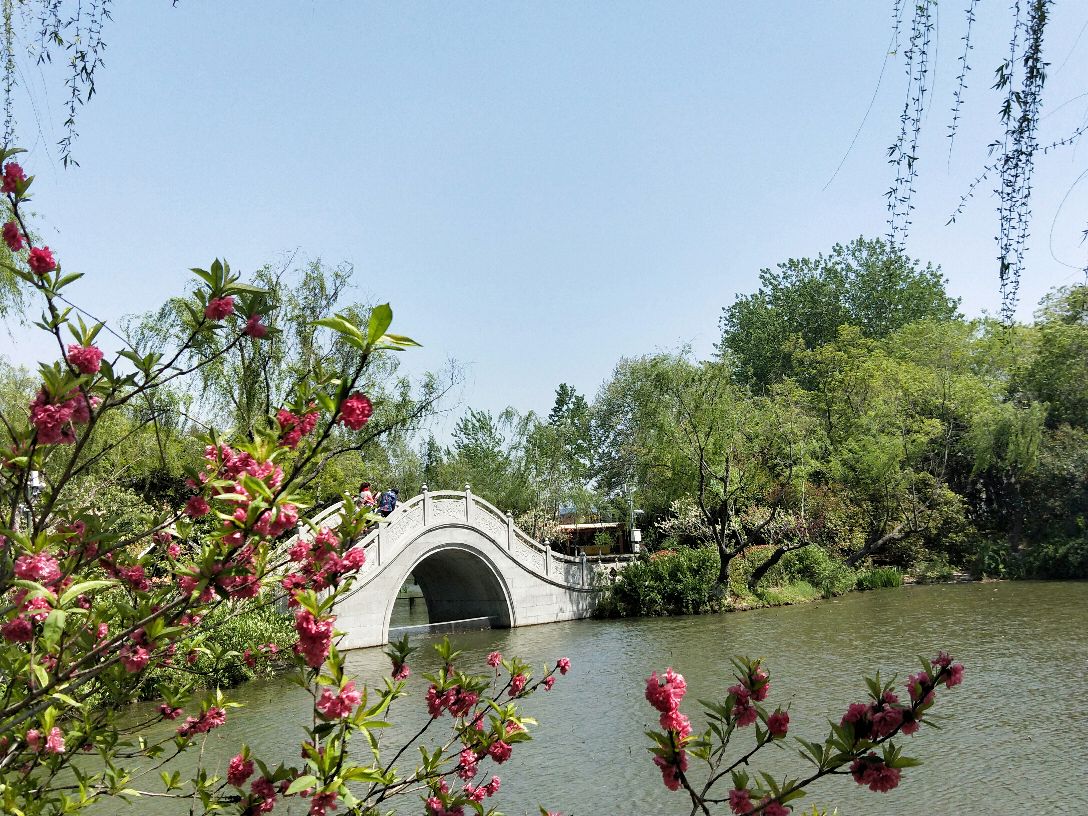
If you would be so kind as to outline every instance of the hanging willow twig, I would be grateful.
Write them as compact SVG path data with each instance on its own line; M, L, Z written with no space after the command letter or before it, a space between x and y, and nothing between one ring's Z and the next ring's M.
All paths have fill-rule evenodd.
M966 30L962 39L964 44L963 52L959 58L960 65L954 97L951 122L949 126L949 158L951 156L955 138L958 127L964 92L966 88L966 78L970 70L969 53L973 48L971 37L973 24L976 18L976 6L980 0L968 0L968 5L965 13L966 17Z
M888 150L889 163L895 165L895 175L892 187L888 190L888 240L892 245L903 248L910 227L917 174L918 147L930 78L930 56L934 24L932 12L936 4L935 0L921 0L916 3L911 23L911 31L905 56L908 81L907 97L900 115L900 131L896 141Z

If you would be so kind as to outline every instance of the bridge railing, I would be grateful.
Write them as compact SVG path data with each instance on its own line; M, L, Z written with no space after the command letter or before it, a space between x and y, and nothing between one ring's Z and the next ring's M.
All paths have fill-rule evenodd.
M588 587L593 583L593 574L629 560L632 556L571 556L552 550L547 542L541 544L518 527L511 513L505 513L489 502L474 494L468 484L463 491L430 491L424 484L422 493L400 504L389 516L378 523L358 544L366 549L368 556L365 572L377 567L395 555L404 541L420 530L444 523L462 523L471 525L482 531L526 567L549 579L570 585ZM318 512L309 520L316 525L335 525L344 503L338 502ZM286 543L288 547L301 535L309 535L300 524L300 532Z

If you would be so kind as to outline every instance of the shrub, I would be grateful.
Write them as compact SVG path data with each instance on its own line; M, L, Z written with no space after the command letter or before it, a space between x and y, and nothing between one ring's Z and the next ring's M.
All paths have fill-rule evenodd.
M857 573L856 588L860 590L868 590L899 587L903 585L903 573L895 567L874 567Z
M718 558L715 550L682 548L674 551L653 553L629 565L606 590L599 604L598 613L607 617L652 616L707 613L720 610L720 602L713 593L718 572Z
M1088 536L1054 538L1037 544L1024 554L1025 570L1032 577L1056 579L1079 579L1088 578Z
M944 555L933 555L932 557L919 561L911 572L919 583L939 583L951 581L956 573Z

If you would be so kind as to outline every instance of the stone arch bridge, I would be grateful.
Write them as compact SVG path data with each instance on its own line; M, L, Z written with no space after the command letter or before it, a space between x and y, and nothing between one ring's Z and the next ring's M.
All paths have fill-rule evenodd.
M590 617L602 583L632 556L570 557L534 540L515 525L511 516L473 494L467 484L465 491L427 491L401 504L361 540L368 556L350 593L336 604L337 628L347 632L340 647L346 649L383 645L389 641L390 620L400 587L413 575L426 602L431 624L487 617L493 627L504 628L540 624ZM338 521L342 502L321 511L311 519L316 524L333 526Z

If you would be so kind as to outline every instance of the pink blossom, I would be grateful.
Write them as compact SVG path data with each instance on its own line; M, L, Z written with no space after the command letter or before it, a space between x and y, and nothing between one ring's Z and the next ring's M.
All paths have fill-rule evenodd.
M206 515L212 511L207 501L201 496L197 495L190 498L187 503L184 509L184 513L191 518L199 518Z
M566 675L571 667L571 663L569 659L565 657L561 657L557 662L557 667L561 675Z
M492 776L492 778L486 786L489 796L494 796L499 791L501 783L500 777L496 775L497 776Z
M353 710L361 701L362 697L361 692L356 689L354 680L346 684L336 695L331 688L323 688L316 706L325 717L332 719L350 716Z
M164 719L171 720L177 719L184 711L180 708L176 708L164 703L159 706L159 712Z
M945 683L948 688L952 688L962 683L964 671L964 665L957 663L951 665L948 670L948 674Z
M521 693L525 686L528 678L523 674L518 673L512 677L510 683L510 696L515 697Z
M245 758L240 753L231 759L228 765L227 781L231 785L238 787L242 786L254 772L254 765L253 761Z
M752 810L751 793L747 788L733 788L729 794L729 806L731 811L735 814L743 814Z
M252 782L251 791L252 796L261 801L258 810L261 813L266 813L271 811L274 807L276 800L276 792L272 782L263 777L259 777Z
M790 812L790 808L786 807L776 800L764 799L763 804L762 816L789 816Z
M255 313L250 315L243 329L243 334L258 339L265 337L268 332L268 327L261 322L261 315Z
M410 675L410 669L407 663L403 663L398 666L394 666L392 674L392 680L402 681L407 679Z
M3 225L2 232L4 241L12 252L16 252L22 249L24 245L24 240L22 232L17 223L13 221L9 221Z
M501 665L502 658L501 653L497 651L493 651L488 655L486 663L492 668L496 668Z
M687 770L688 760L686 751L680 750L671 760L658 756L653 756L653 761L661 770L663 782L667 789L674 791L678 790L680 786L679 774Z
M0 183L0 192L7 194L12 194L16 192L17 183L25 181L26 177L25 173L19 164L14 162L11 162L4 166L2 183Z
M546 691L550 691L553 687L556 681L555 675L549 675L544 679L543 684Z
M27 743L31 750L36 752L40 749L41 737L41 732L37 729L32 729L27 730L25 738Z
M95 346L84 346L76 344L70 344L67 349L67 358L73 367L85 375L99 373L103 352Z
M50 249L47 245L46 247L34 247L30 249L28 260L28 264L32 271L39 276L43 276L56 268L56 262Z
M33 638L33 628L31 622L25 618L21 617L16 617L0 626L0 632L6 641L17 643L29 643Z
M355 391L341 403L341 410L340 421L352 430L359 430L366 424L373 412L373 407L369 398L365 395Z
M65 744L63 734L59 727L54 726L50 731L45 744L45 748L46 752L56 754L64 753L65 749Z
M16 576L21 579L35 581L47 585L52 584L60 578L59 562L47 553L42 552L32 555L23 555L16 560L14 570Z
M754 706L748 701L743 702L739 702L733 706L732 713L736 721L737 726L744 727L748 726L754 723L758 717L758 713Z
M309 816L326 816L326 809L337 810L336 802L338 795L336 792L323 792L315 794L312 800L309 811Z
M789 715L786 711L779 709L769 716L767 720L767 724L769 732L773 738L783 738L787 733L789 721Z
M871 713L872 733L874 737L881 738L892 734L902 725L904 717L904 710L894 706L887 706Z
M663 713L673 710L678 707L686 691L686 683L682 675L674 672L671 667L666 670L664 680L659 680L657 673L653 672L647 680L645 696L652 706Z
M204 314L207 319L214 321L221 321L230 315L233 311L234 305L234 300L230 295L209 300L205 309Z
M150 655L147 649L142 646L125 644L120 651L120 660L128 673L137 673L143 670L149 661Z
M691 726L689 718L677 709L672 710L661 714L659 720L662 729L675 732L680 740L691 734Z
M496 763L501 764L508 760L512 753L512 746L502 740L497 740L488 747L488 754Z
M71 423L78 420L75 414L80 404L73 400L67 400L59 404L52 402L49 394L44 389L39 391L30 407L30 420L37 432L37 441L41 444L70 444L75 442L75 435Z
M859 785L867 785L873 792L887 792L898 786L901 774L899 769L891 768L884 764L884 760L874 752L870 752L864 757L859 758L852 763L850 770L853 777Z
M319 668L328 656L334 628L335 617L318 619L309 610L301 609L296 614L296 630L299 636L299 641L296 648L305 658L308 665L314 668Z
M460 753L459 758L459 769L457 773L460 778L466 781L473 779L476 775L478 771L478 759L474 751L470 748L465 747Z

